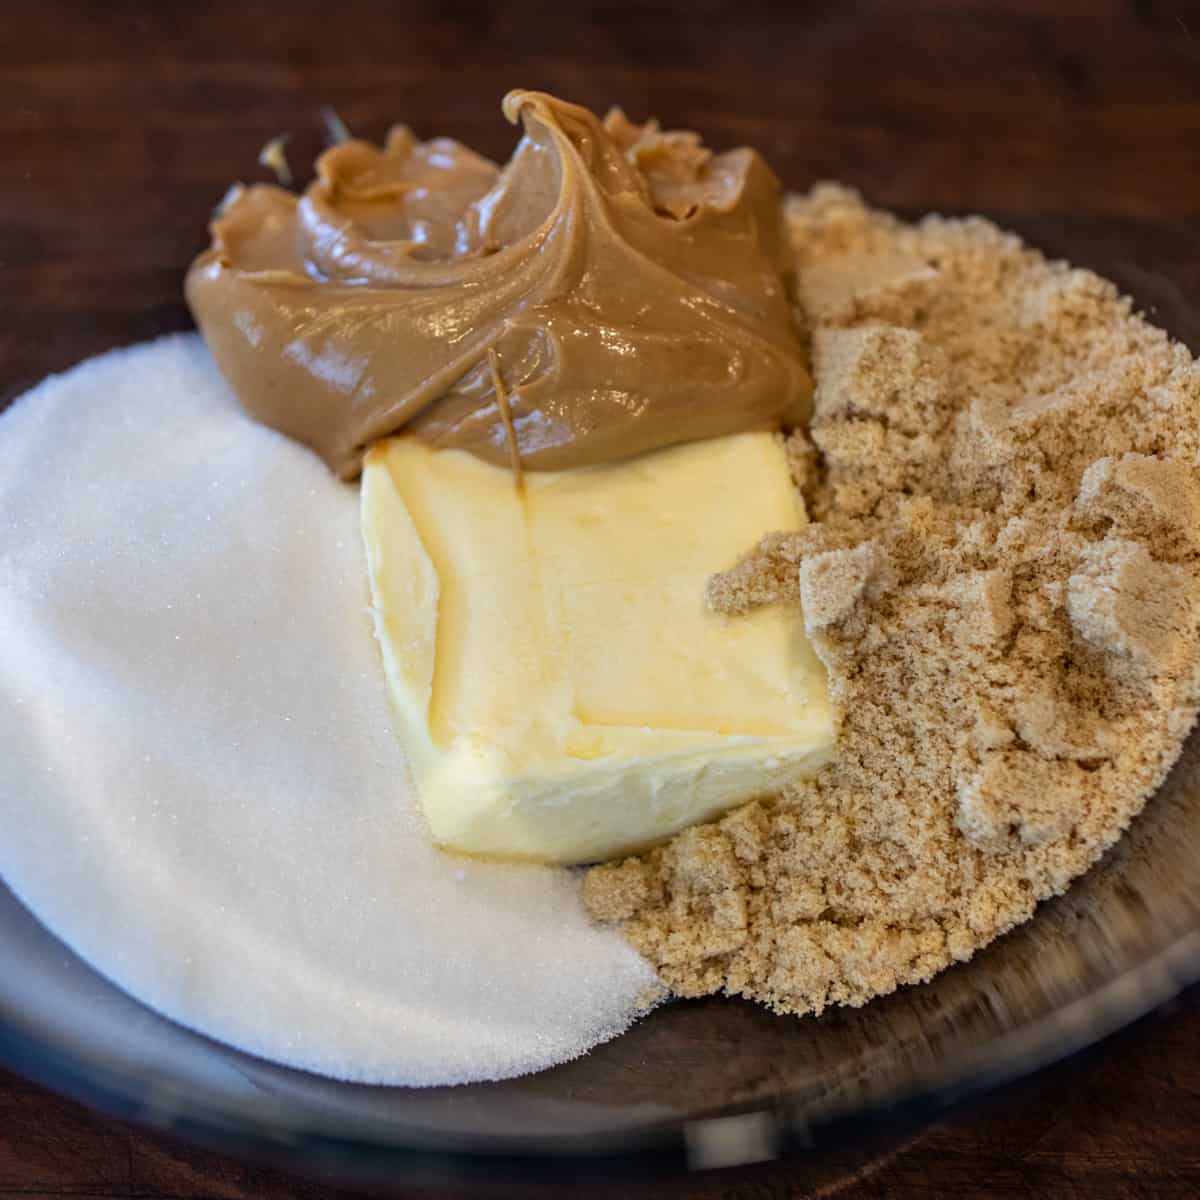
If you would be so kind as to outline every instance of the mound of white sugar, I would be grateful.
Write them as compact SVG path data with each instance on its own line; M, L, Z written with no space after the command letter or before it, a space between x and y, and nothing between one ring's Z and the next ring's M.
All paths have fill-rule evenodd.
M263 1057L347 1079L417 1086L490 1079L536 1070L578 1055L628 1026L655 974L618 936L591 926L567 870L485 864L443 855L428 844L411 798L369 621L356 488L334 481L314 455L243 418L197 337L183 336L104 356L40 385L0 421L0 876L48 928L115 983L180 1023Z

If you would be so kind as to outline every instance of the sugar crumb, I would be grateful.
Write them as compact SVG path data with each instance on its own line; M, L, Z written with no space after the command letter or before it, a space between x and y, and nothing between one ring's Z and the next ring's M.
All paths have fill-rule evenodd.
M844 716L836 760L813 780L682 834L663 847L587 873L583 894L594 916L617 924L678 996L723 992L755 998L784 1013L819 1012L831 1004L859 1005L902 984L925 980L1029 917L1040 900L1060 892L1117 839L1176 758L1200 700L1200 369L1186 350L1137 316L1109 281L1044 257L983 219L931 217L912 225L866 207L854 191L826 184L786 205L802 306L812 335L816 395L811 428L788 439L789 464L813 520L801 533L768 532L743 558L709 581L708 604L735 614L769 603L799 604Z

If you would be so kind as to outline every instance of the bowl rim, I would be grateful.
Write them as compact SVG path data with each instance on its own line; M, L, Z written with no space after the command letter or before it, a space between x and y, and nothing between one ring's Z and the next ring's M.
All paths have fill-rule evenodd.
M266 1119L244 1103L222 1106L181 1092L169 1107L157 1105L133 1066L95 1065L67 1044L34 1034L14 1020L0 1018L0 1065L104 1114L226 1154L300 1173L321 1172L324 1179L367 1186L399 1180L437 1185L503 1180L559 1180L586 1162L590 1178L625 1179L747 1164L831 1149L884 1131L923 1124L953 1105L1077 1054L1152 1012L1200 981L1200 930L1190 930L1149 957L1066 1004L977 1044L964 1054L888 1088L863 1106L841 1100L813 1117L794 1094L784 1094L768 1102L739 1103L605 1133L524 1136L440 1134L400 1122L372 1121L363 1136L322 1128L318 1112L290 1098L284 1102L288 1120ZM216 1048L229 1049L206 1035L193 1034ZM156 1019L175 1023L134 1000ZM93 970L64 946L84 971ZM303 1077L311 1073L270 1064Z

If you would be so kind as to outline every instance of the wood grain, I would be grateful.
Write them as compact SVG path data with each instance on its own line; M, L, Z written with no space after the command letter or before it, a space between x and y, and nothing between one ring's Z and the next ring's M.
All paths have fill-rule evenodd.
M758 1L628 5L288 3L220 0L204 5L45 3L6 6L0 69L0 406L40 378L89 355L191 325L179 291L187 261L204 244L207 214L232 179L262 178L256 151L270 137L289 130L292 165L302 170L320 144L317 109L332 103L353 130L376 138L396 119L424 134L447 133L500 158L514 141L498 110L509 86L542 87L598 107L619 101L630 114L698 128L715 144L757 144L790 188L832 176L859 186L873 202L904 210L986 211L1062 253L1082 226L1107 231L1106 264L1143 305L1172 313L1176 333L1200 341L1200 4L1147 0L1135 3L950 0L903 4L830 1L790 7ZM720 1173L671 1188L671 1194L701 1197L990 1195L1119 1197L1200 1195L1200 1003L1189 999L1171 1016L1146 1022L1079 1062L1045 1073L875 1150ZM0 1197L340 1197L332 1180L301 1181L133 1130L14 1079L0 1075Z

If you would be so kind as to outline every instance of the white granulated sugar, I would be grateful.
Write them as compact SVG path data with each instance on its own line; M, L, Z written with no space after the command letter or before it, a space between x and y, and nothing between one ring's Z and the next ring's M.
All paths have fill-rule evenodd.
M345 1079L426 1086L507 1077L567 1060L625 1029L654 984L653 971L620 938L589 923L571 871L479 863L443 855L428 845L408 786L370 627L356 488L335 482L314 455L243 418L197 337L183 336L104 356L41 384L0 421L0 876L46 925L111 980L174 1020L254 1054Z

